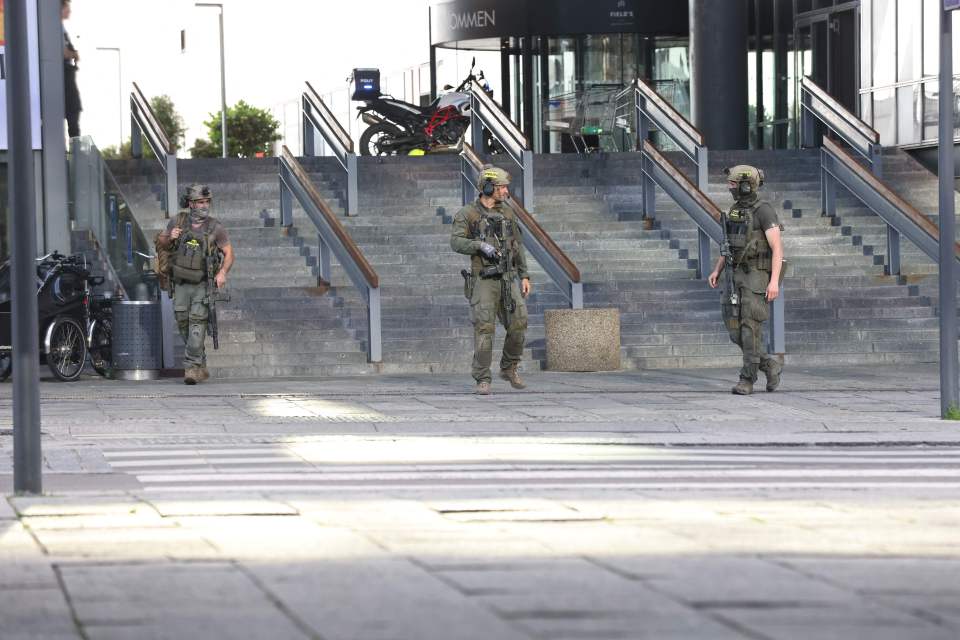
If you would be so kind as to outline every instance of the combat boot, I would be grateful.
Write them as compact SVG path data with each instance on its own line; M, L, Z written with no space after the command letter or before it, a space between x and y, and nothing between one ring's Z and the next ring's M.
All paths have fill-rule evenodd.
M201 382L206 380L210 378L210 375L206 367L199 367L197 370L197 382Z
M519 375L516 364L515 365L506 369L501 369L500 376L501 378L510 382L511 386L515 389L525 389L527 385L523 381Z
M491 395L491 387L490 382L482 381L477 384L475 391L475 394L480 395Z
M748 395L752 394L753 390L753 383L750 379L741 378L736 386L731 389L731 393L738 395Z
M783 368L782 364L775 360L771 359L766 367L762 369L766 377L766 392L774 392L779 386L781 379L781 373Z
M188 385L196 385L200 378L199 368L194 367L190 367L185 370L184 379L184 383Z

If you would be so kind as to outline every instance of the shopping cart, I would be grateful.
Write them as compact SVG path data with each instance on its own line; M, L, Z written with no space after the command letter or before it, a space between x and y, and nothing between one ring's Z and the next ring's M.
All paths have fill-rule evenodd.
M586 89L559 95L545 101L543 109L543 126L545 130L569 136L571 142L577 153L591 153L599 151L622 151L629 138L629 125L624 118L618 103L618 97L623 91L623 85L595 85Z

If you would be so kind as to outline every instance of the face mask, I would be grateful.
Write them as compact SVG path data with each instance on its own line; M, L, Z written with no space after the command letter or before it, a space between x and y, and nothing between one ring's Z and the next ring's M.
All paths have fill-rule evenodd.
M204 204L206 205L201 205L195 208L191 208L191 222L202 222L206 220L209 214L209 204Z

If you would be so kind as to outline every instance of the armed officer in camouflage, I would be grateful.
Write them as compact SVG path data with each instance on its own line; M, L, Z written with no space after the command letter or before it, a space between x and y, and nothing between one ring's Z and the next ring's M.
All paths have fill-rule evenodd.
M226 229L221 222L209 215L212 194L207 186L194 184L187 189L187 199L190 210L189 216L179 216L171 220L166 229L158 238L158 243L172 248L172 275L174 308L179 330L185 343L184 382L192 386L208 378L204 341L207 334L209 307L207 280L213 276L216 289L223 289L234 260L234 255Z
M471 257L471 269L462 271L465 280L464 293L470 304L470 315L474 328L475 350L471 372L477 384L475 393L482 395L490 395L492 352L496 318L500 320L507 331L500 363L500 376L518 390L526 387L517 370L522 357L528 320L525 298L530 294L531 287L520 229L513 210L508 206L510 175L500 168L488 166L481 172L479 185L480 193L476 201L463 207L454 218L451 242L452 250Z
M783 260L782 227L772 206L759 198L758 192L764 181L763 172L749 165L738 165L724 171L728 177L728 188L736 201L723 219L725 235L732 256L733 292L724 292L722 308L723 319L732 341L742 349L743 363L738 384L732 388L732 394L751 395L760 370L766 374L766 391L773 392L780 383L782 365L766 353L762 341L762 325L769 317L768 303L778 297L782 274ZM726 258L721 255L708 279L711 287L716 288L721 274L726 267Z

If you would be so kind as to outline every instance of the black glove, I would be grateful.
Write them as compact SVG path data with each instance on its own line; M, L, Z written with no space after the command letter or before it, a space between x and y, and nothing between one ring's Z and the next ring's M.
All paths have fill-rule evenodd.
M480 252L484 254L487 258L495 258L498 252L494 246L490 244L485 242L481 242L479 248Z

